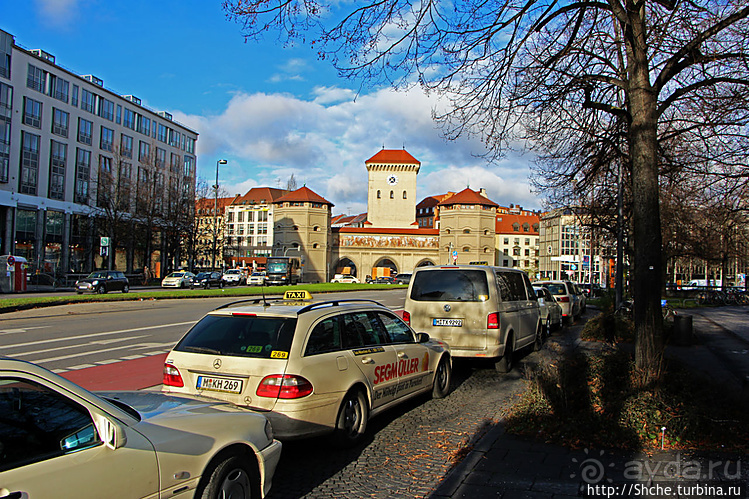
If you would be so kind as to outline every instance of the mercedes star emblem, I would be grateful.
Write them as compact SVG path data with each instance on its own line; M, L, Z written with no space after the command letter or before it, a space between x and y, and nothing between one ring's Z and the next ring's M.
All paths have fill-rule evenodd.
M220 368L222 364L220 359L215 359L213 363L213 367L216 369L218 369Z

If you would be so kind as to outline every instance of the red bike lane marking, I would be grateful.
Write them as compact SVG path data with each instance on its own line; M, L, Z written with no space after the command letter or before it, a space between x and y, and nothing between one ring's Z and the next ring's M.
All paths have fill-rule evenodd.
M166 360L167 353L157 355L75 370L62 373L60 375L90 391L125 390L138 390L157 386L162 383L164 361Z

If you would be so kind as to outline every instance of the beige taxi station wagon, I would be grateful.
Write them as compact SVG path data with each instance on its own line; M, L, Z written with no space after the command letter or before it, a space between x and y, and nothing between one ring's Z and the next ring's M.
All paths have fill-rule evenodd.
M315 303L293 303L255 299L232 303L210 312L187 333L166 357L162 390L220 399L258 411L270 420L276 437L282 440L310 436L332 432L338 445L356 444L365 433L368 419L394 405L420 394L429 393L438 398L446 396L450 388L452 365L449 349L444 343L430 339L428 335L415 332L388 308L374 301L345 299ZM292 291L290 296L310 296L304 291Z

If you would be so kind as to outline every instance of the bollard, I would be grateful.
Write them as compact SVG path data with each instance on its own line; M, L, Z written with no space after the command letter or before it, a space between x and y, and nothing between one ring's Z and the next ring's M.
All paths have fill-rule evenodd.
M693 319L692 315L686 314L679 314L674 316L674 338L677 345L687 346L692 344L693 330Z

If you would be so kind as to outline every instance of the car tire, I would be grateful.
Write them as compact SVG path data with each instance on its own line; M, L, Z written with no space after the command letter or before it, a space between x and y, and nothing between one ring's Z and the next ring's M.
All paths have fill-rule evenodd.
M185 283L181 281L179 287L181 289L185 288Z
M449 359L446 355L444 355L440 360L435 372L432 394L432 398L439 399L446 397L450 393L452 376L451 365Z
M259 474L251 461L247 457L234 455L227 458L215 464L202 475L208 479L205 483L199 484L196 496L205 499L214 499L226 497L238 497L245 498L260 497L260 483Z
M514 363L514 353L513 338L511 334L508 340L504 354L495 364L495 368L497 372L504 373L508 373L512 370Z
M369 411L367 401L361 390L357 390L347 393L343 400L337 417L334 435L334 442L336 446L345 448L354 446L362 440L365 434L369 415Z
M210 283L208 282L207 281L204 285L204 289L210 289Z
M539 322L537 326L537 330L535 336L533 344L533 351L538 351L542 348L544 340L544 329L540 322Z
M218 285L219 288L222 289L223 289L224 285L224 282L222 281L220 281Z
M105 285L99 285L96 290L97 294L105 294L107 291Z
M128 293L129 291L129 286L130 285L126 284L123 286L122 293Z

